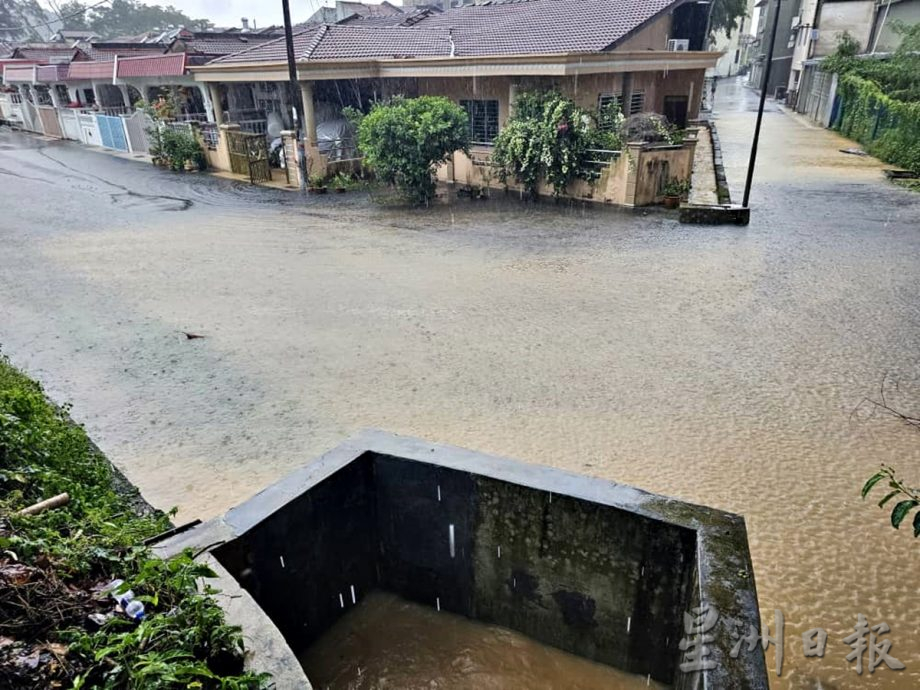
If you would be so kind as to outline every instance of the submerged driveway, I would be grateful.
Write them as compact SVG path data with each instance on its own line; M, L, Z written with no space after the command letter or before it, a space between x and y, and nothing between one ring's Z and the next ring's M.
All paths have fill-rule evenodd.
M916 484L920 436L892 420L850 413L886 376L901 383L896 401L914 413L920 406L920 309L920 198L885 183L874 160L840 155L844 140L773 108L766 116L749 228L682 226L666 214L522 205L517 200L459 203L420 212L378 207L360 194L301 199L296 194L251 188L203 175L177 175L68 144L0 132L0 345L14 362L42 381L56 400L74 402L73 414L152 502L161 507L180 506L180 519L218 514L362 427L376 427L583 472L738 512L747 516L762 608L772 629L774 607L783 609L787 621L784 675L775 687L864 687L843 657L858 613L891 626L892 654L908 665L906 672L876 671L871 687L910 688L920 684L920 605L913 576L920 564L920 549L908 534L891 531L884 513L858 499L859 486L882 460L898 467ZM715 102L731 185L742 184L755 103L741 87L723 85ZM819 626L830 634L825 659L804 659L800 634ZM183 331L207 336L189 341Z

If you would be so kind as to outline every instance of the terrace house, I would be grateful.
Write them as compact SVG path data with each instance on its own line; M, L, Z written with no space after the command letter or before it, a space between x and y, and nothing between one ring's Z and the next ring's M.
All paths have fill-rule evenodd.
M373 102L394 95L444 95L467 109L474 149L470 158L460 153L438 173L445 181L469 179L477 164L489 156L493 140L508 119L517 91L533 89L556 89L589 109L616 102L626 114L657 111L679 126L698 116L705 70L714 66L720 54L703 51L708 5L686 0L492 0L439 12L423 7L385 16L350 16L339 23L308 26L293 35L297 72L305 112L304 143L310 173L326 172L329 154L320 150L317 133L325 124L343 121L342 110L347 106L367 109ZM209 84L215 103L238 84L288 81L285 41L280 37L191 68L196 80Z

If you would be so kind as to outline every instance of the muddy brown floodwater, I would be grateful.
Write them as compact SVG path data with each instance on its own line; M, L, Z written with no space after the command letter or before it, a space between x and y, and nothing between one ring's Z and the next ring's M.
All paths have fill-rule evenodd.
M776 607L786 614L783 678L772 676L775 689L920 688L920 545L906 529L892 531L885 513L858 497L861 484L883 460L920 482L920 437L894 420L852 410L888 376L893 402L917 414L920 404L920 196L887 185L877 162L836 152L850 143L772 108L765 116L751 227L688 227L661 213L639 214L494 201L417 211L380 208L358 193L309 199L195 175L180 175L62 144L0 132L0 344L14 362L45 383L55 400L74 402L73 414L155 505L180 507L179 519L217 515L363 427L375 427L594 475L745 515L762 611L771 628ZM719 85L717 113L730 184L742 184L755 103L745 91ZM891 627L892 652L908 669L855 674L845 642L860 614ZM825 658L804 658L801 634L812 627L827 629ZM187 341L180 330L208 337Z
M498 626L475 623L463 617L408 602L388 593L374 592L344 616L302 656L301 662L316 690L555 690L662 690L666 687L646 678L627 674L538 643L520 634Z

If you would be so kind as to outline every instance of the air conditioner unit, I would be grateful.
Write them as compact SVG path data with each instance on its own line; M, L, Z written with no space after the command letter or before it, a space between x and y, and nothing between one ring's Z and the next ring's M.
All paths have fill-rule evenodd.
M689 51L689 39L669 39L667 45L667 50L680 52L681 51Z

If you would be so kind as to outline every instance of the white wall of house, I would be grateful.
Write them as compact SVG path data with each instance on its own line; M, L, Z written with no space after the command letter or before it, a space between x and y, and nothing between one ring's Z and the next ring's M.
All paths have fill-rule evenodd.
M811 57L815 34L813 30L817 22L818 16L819 0L802 0L799 13L796 20L796 31L793 38L795 42L789 79L787 87L790 91L799 89L804 61Z
M723 30L716 33L711 49L723 53L716 66L711 72L707 70L707 76L728 77L737 74L747 63L747 52L744 47L745 43L745 36L750 36L753 31L756 11L755 6L757 0L748 0L745 15L739 19L737 28L728 37Z
M893 52L900 45L901 37L891 29L893 24L898 21L908 25L920 23L920 0L892 0L890 6L883 2L879 7L879 28L877 38L874 42L874 52Z
M866 50L871 36L875 13L875 0L825 0L822 6L818 24L818 36L815 46L814 56L818 57L828 55L834 52L842 34L847 32L860 43L861 50Z

